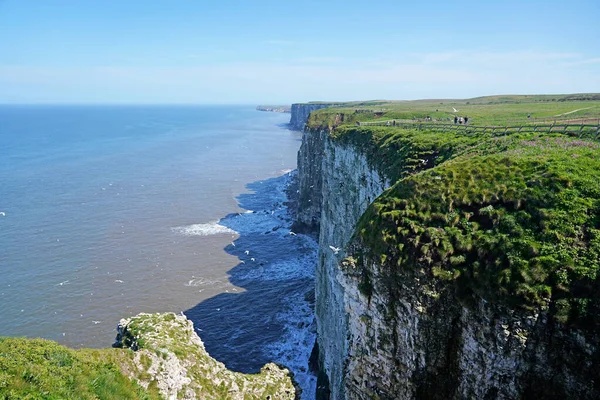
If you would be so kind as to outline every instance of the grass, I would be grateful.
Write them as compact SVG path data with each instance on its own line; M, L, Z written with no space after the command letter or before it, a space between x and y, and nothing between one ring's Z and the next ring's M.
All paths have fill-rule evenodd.
M72 350L51 341L40 339L8 338L0 338L0 398L5 399L146 399L159 399L158 393L145 390L122 374L119 366L124 355L117 350L110 349L100 350Z
M401 128L341 126L332 132L331 138L339 143L352 145L363 149L371 165L393 181L414 173L439 165L459 153L481 141L482 136L468 136L453 132L444 133L399 129Z
M529 96L523 95L491 96L460 100L453 99L447 100L384 101L340 103L337 107L322 109L312 113L309 118L308 126L313 129L321 129L354 124L358 121L361 122L392 119L405 120L423 119L430 116L434 121L451 122L455 116L468 116L470 124L485 125L514 125L563 119L579 120L584 119L600 119L600 94L581 94L579 95L543 95Z
M341 144L361 148L371 165L396 184L373 203L361 219L354 237L368 252L353 254L360 260L366 257L388 268L387 285L392 294L400 291L398 277L407 272L425 272L437 284L453 289L465 300L476 296L513 307L529 309L547 309L559 322L600 329L600 173L600 143L558 134L515 133L501 138L489 134L412 130L391 126L356 126L356 122L393 119L417 120L427 117L443 121L458 116L469 116L470 124L508 126L557 119L600 119L600 94L579 94L575 95L493 96L462 100L427 100L400 102L380 101L344 104L310 113L308 129L329 129L331 138ZM368 296L373 293L373 282L365 262L348 263L361 275L359 289Z
M480 137L473 141L439 135L424 135L427 150L441 155L431 168L411 174L396 173L400 178L395 185L374 202L360 220L356 237L371 251L368 256L380 262L383 254L391 287L401 284L395 278L404 272L422 270L442 285L450 285L463 297L476 296L515 307L549 309L558 321L589 327L600 327L600 281L597 276L600 265L600 144L556 135L539 136L534 134L525 134L502 138ZM397 158L415 157L422 149L420 136L407 133L397 136L396 141L412 143L397 148ZM390 151L385 145L386 141L374 141L370 146L380 146L380 155ZM388 168L399 162L389 154L387 158ZM356 132L345 128L349 141ZM379 132L370 136L379 138ZM418 149L405 151L406 147Z

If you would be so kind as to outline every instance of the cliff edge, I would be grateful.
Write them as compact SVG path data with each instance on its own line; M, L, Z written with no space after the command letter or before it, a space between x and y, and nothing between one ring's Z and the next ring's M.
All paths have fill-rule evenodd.
M289 125L292 130L296 130L301 131L305 128L309 116L312 111L318 110L324 108L335 106L335 103L295 103L291 105L291 116L290 120Z

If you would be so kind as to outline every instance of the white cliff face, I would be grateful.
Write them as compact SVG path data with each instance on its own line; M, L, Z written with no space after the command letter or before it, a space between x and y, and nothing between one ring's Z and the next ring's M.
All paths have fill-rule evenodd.
M490 307L482 300L474 310L460 304L451 292L438 292L426 282L423 276L402 276L403 285L393 299L385 286L389 276L388 267L371 263L369 267L374 294L369 298L358 290L358 277L356 265L346 265L341 280L345 296L344 301L348 319L348 360L343 379L348 398L369 399L374 397L399 399L434 398L518 398L523 389L519 383L519 377L526 371L522 369L528 339L538 320L537 313L512 315L505 310ZM524 320L528 326L520 326Z
M346 365L341 378L348 399L410 399L421 398L464 399L573 398L590 399L598 397L597 376L598 336L555 325L545 313L512 309L488 303L481 299L474 304L463 305L453 291L438 287L425 276L415 273L396 271L394 275L401 283L394 291L389 289L391 266L367 261L362 266L347 262L341 266L343 273L338 274L338 283L343 289L347 324ZM372 296L368 297L359 291L359 270L368 267L373 285Z
M318 233L321 214L322 190L322 167L325 142L328 136L328 131L313 131L305 130L303 133L302 143L298 153L298 184L299 192L294 230L299 232L314 233Z
M368 164L366 156L350 146L337 144L328 138L324 144L324 152L322 166L322 208L320 217L319 252L319 261L316 277L316 301L317 331L321 365L328 374L332 398L340 399L345 397L344 369L347 352L348 315L345 308L345 287L339 282L344 282L340 275L339 262L344 256L344 250L351 238L356 224L370 203L388 186L389 182Z

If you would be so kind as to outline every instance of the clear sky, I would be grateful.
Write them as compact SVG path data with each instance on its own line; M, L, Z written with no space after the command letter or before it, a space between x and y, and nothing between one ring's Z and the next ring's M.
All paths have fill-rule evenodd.
M416 99L423 98L463 98L496 94L526 94L600 92L600 0L406 1L393 0L361 1L207 0L0 0L0 103L286 103L316 100Z

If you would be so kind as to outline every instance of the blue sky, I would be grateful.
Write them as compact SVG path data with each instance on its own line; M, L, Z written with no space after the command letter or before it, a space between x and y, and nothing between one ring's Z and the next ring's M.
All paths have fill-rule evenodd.
M0 0L0 103L287 103L314 100L337 100L459 98L502 94L600 92L600 0L547 1L507 0L500 2L462 1L425 2L377 1L217 1L112 0L94 1L68 0Z

